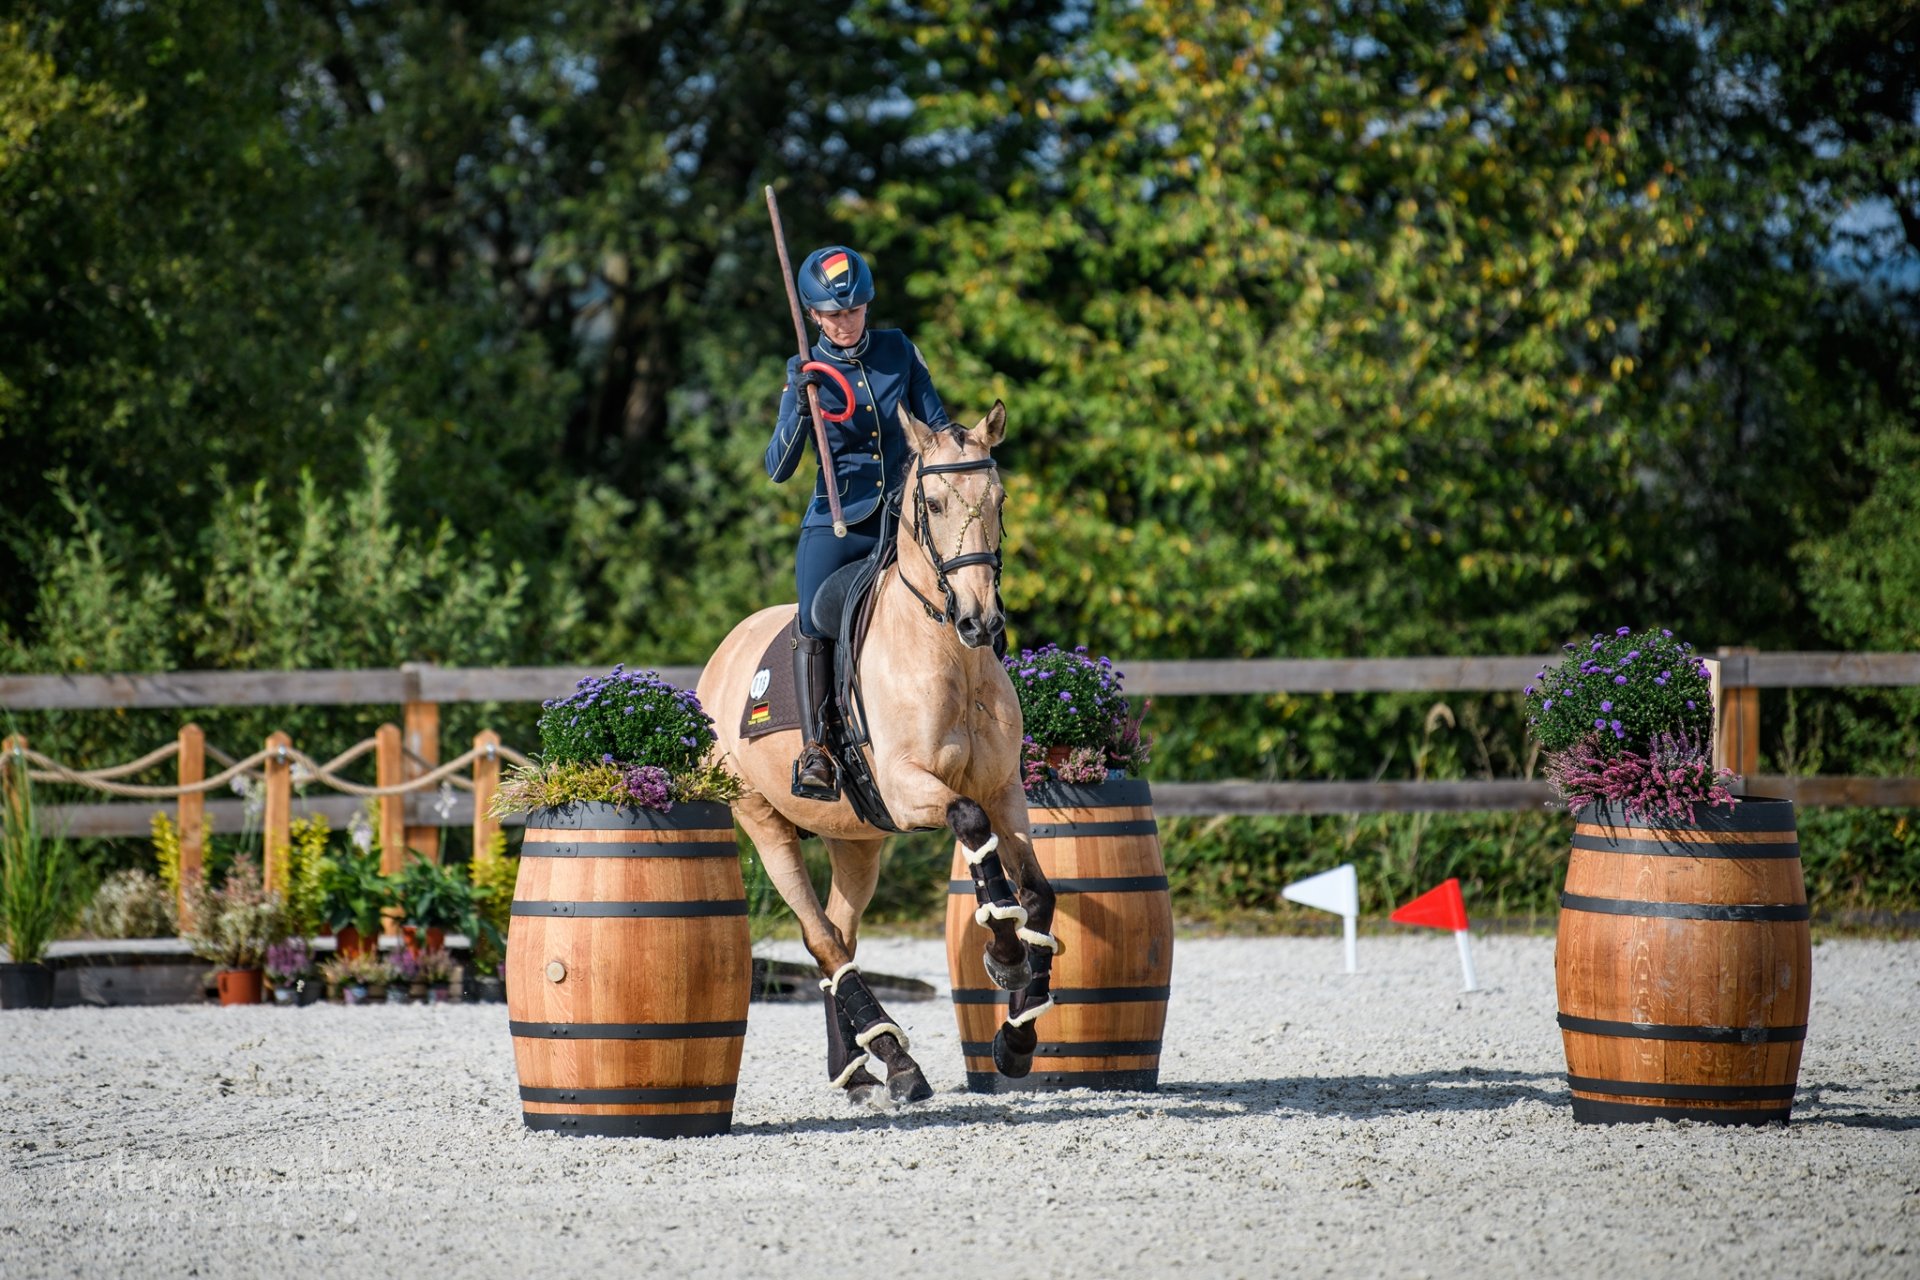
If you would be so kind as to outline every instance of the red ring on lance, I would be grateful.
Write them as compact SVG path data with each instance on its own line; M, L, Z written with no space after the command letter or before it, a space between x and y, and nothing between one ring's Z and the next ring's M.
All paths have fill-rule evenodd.
M817 372L825 374L837 383L843 395L846 407L843 411L837 414L821 411L821 416L825 421L837 423L846 421L854 415L855 400L852 388L844 374L835 366L817 360L809 360L802 365L802 370Z

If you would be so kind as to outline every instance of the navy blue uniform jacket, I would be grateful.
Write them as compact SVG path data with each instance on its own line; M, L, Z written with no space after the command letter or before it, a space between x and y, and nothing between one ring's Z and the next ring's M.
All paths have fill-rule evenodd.
M846 421L825 423L843 515L850 526L873 514L883 497L898 493L908 467L910 448L897 414L903 402L914 416L931 426L942 427L949 421L925 364L914 344L898 329L878 329L865 332L861 342L843 351L822 337L814 344L812 358L839 367L851 387L856 401L853 416ZM794 387L782 392L778 421L764 458L767 474L777 483L794 475L814 431L802 413ZM832 527L826 496L826 469L822 468L801 527ZM846 405L838 385L823 377L818 390L822 414L840 412Z

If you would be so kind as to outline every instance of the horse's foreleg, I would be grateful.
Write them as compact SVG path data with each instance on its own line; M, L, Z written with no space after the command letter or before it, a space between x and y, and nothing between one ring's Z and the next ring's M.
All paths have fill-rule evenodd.
M984 808L972 799L958 795L947 804L946 814L974 884L977 903L974 920L993 934L982 956L989 977L1000 989L1017 992L1027 987L1032 975L1025 936L1030 910L1021 903L1007 875L1001 856L1002 842Z
M1025 795L1014 783L992 798L991 815L994 826L1006 835L1001 844L1020 889L1020 898L1028 918L1017 934L1026 945L1030 977L1023 988L1011 992L1008 1016L993 1040L993 1057L997 1071L1013 1079L1028 1075L1039 1038L1035 1020L1053 1008L1050 986L1052 962L1060 947L1052 932L1056 906L1055 893L1032 851Z

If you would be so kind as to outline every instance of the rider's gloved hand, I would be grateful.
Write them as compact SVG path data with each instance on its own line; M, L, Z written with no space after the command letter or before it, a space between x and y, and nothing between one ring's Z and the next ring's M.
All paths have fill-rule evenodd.
M810 385L816 386L823 385L823 375L816 371L806 370L802 368L807 358L797 355L790 358L787 367L787 385L793 389L803 405L807 403L804 388Z

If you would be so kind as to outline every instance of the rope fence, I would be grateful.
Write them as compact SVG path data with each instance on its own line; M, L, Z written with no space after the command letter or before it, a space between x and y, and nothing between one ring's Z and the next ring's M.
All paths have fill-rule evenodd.
M132 761L89 769L76 768L33 748L23 735L0 741L0 774L10 789L20 776L31 782L83 788L130 801L173 801L181 846L182 920L192 910L185 887L197 882L204 866L206 837L211 829L208 794L229 788L242 796L239 827L250 830L259 817L266 888L285 892L294 804L332 819L339 805L308 797L305 789L317 786L358 801L376 801L383 872L398 872L410 851L437 863L441 860L442 829L457 808L470 809L473 857L487 858L501 824L486 813L498 788L501 762L530 765L527 755L502 743L493 729L477 733L469 750L441 764L436 733L408 734L392 723L322 763L293 745L284 731L272 734L263 748L240 759L205 741L201 728L189 722L175 739ZM53 806L49 825L65 834L95 836L145 834L158 810L150 803ZM407 798L437 789L441 792L436 822L407 806ZM371 785L344 776L342 770L372 754L377 778ZM124 781L173 761L177 779L169 784ZM214 803L229 830L235 815L232 803ZM209 776L204 770L209 757L222 768ZM437 715L416 727L437 730ZM472 799L457 805L456 792L467 792Z

